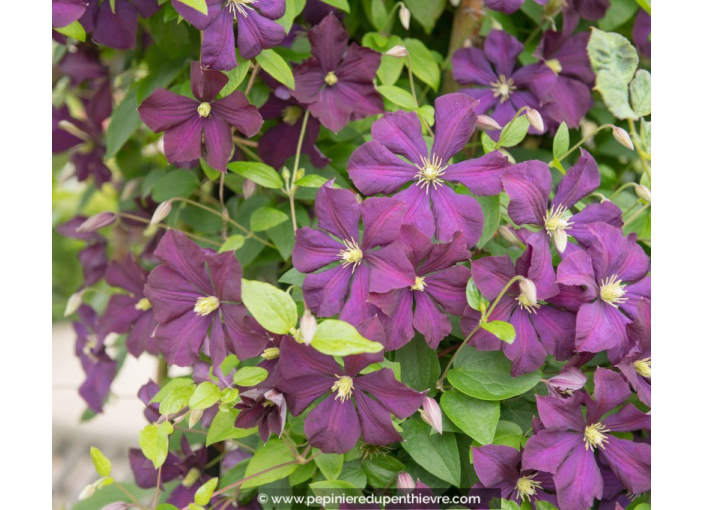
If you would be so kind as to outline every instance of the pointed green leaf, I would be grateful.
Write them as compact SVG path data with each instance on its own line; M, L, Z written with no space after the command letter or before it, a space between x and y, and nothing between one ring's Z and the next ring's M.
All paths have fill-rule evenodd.
M246 308L265 329L276 334L288 334L297 327L298 313L295 303L289 294L267 283L242 279L242 300Z
M377 342L371 341L365 338L351 325L346 322L332 319L328 319L318 325L311 344L316 350L325 354L336 356L345 356L357 354L378 352L383 349L383 345Z

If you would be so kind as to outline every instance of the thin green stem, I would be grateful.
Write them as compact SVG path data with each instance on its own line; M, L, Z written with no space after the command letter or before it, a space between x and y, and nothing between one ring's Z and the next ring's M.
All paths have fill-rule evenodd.
M184 234L188 237L199 241L213 245L218 246L221 244L215 241L175 228L171 227L168 225L161 223L159 223L154 226L167 230L170 229L178 231ZM150 220L138 216L122 212L118 212L120 213L116 213L117 216L140 222L146 224L150 224Z
M250 149L247 145L248 144L244 144L237 140L234 140L235 145L243 151L247 156L256 161L261 162L262 162L262 160L260 156L255 152Z
M631 138L639 158L644 171L651 181L651 172L649 166L647 162L648 156L642 148L640 144L640 139L636 132L634 120L628 118L629 130L630 130Z
M382 28L379 32L383 35L386 35L386 29L389 24L393 19L397 10L401 7L402 3L403 2L397 2L392 8L387 17Z
M252 88L257 75L260 69L260 65L257 63L254 67L245 91L245 94L247 97Z
M291 218L294 235L297 230L297 221L295 207L295 198L296 186L294 183L297 177L299 168L301 151L306 132L308 120L310 115L310 110L306 109L302 122L301 130L297 144L294 162L294 167L291 173L288 185L288 194L291 214Z
M651 204L645 204L639 209L623 224L623 228L624 228L629 224L631 223L638 217L646 210L650 207Z
M609 198L611 201L623 191L628 188L637 186L638 184L634 182L628 182L619 187Z
M143 505L125 488L119 483L115 481L114 484L118 489L122 492L131 500L133 504L142 510L149 510L148 508Z
M562 157L557 160L562 161L573 152L583 144L591 138L595 136L598 132L604 129L614 127L610 124L605 124L597 128L592 132L583 138L576 144L567 151Z
M222 221L221 236L223 243L227 238L227 221L229 218L229 214L226 206L224 200L224 193L225 173L222 173L220 178L219 187L219 201L220 199Z
M162 469L163 465L160 465L158 471L157 482L155 490L155 494L154 501L153 510L157 510L156 509L158 505L159 494L159 490L161 483Z
M413 97L416 108L420 108L419 102L416 93L413 74L412 68L411 57L410 53L407 53L406 60L407 58L407 63L411 93ZM434 134L430 126L422 115L418 114L418 116L432 138Z

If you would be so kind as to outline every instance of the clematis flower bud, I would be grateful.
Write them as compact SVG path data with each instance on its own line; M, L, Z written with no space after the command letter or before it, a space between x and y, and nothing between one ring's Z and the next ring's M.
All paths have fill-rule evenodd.
M450 0L450 4L454 7L458 7L461 1L462 0Z
M421 418L441 435L443 433L442 414L436 401L430 397L426 397L423 403L423 410L420 411Z
M196 410L192 410L189 416L189 428L194 428L194 426L198 423L201 418L203 414L203 410L202 409L198 409Z
M588 378L578 369L574 367L568 367L556 376L551 378L547 382L548 389L554 394L559 396L570 395L583 388Z
M244 183L243 184L243 196L245 200L249 199L254 193L256 190L256 183L253 181L249 179L245 179Z
M410 26L410 20L411 14L409 9L403 4L402 4L399 11L399 18L402 25L407 31Z
M317 321L315 317L311 314L310 310L306 309L303 315L300 320L300 326L301 336L303 341L306 345L310 345L317 329Z
M536 287L533 281L524 277L519 280L519 288L521 292L520 298L524 298L527 303L531 306L535 306L537 303L537 292Z
M116 216L113 212L103 212L92 216L82 223L76 230L76 232L91 232L104 227L110 225L115 222Z
M648 203L651 203L651 190L645 186L643 185L638 185L636 186L635 187L635 192L638 197Z
M413 478L409 473L405 472L401 472L398 476L397 481L397 488L404 490L414 490L416 486L415 482Z
M167 217L171 211L172 205L172 200L167 200L166 202L162 202L156 209L152 217L150 222L150 226L156 225L156 224L160 223L163 219Z
M616 140L622 145L630 149L630 150L634 150L634 146L632 141L630 137L627 132L623 129L617 126L613 126L613 135Z
M71 315L81 306L82 302L82 297L85 289L82 289L71 295L68 300L66 308L64 313L64 317L67 317Z
M386 52L385 51L385 55L391 56L397 58L405 58L408 54L407 50L404 46L400 45L396 45L390 49Z
M500 236L506 241L510 244L514 246L520 246L523 244L517 236L514 230L504 225L500 225L497 230Z
M89 498L95 494L96 490L95 486L92 484L87 484L82 490L79 494L77 499L80 501L84 500Z
M526 117L531 126L541 133L545 130L543 120L541 114L536 110L530 107L526 112Z
M486 115L478 115L476 123L476 127L480 130L485 131L500 130L501 126L492 118Z

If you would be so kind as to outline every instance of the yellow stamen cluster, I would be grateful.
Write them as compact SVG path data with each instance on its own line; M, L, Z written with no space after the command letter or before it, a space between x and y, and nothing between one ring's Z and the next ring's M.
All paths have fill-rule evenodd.
M628 300L624 296L627 292L625 289L626 285L621 283L621 279L617 280L617 275L612 275L600 282L600 296L601 300L614 307L616 307Z
M556 208L554 205L545 213L544 220L545 228L549 236L554 238L556 248L562 253L566 247L568 235L567 230L571 229L572 222L567 221L571 215L567 208L561 205Z
M637 373L642 376L647 378L651 378L651 358L649 357L641 360L637 360L632 364Z
M343 267L347 267L349 265L353 265L353 272L360 263L363 258L363 253L356 242L352 240L345 240L343 242L346 248L345 250L340 250L339 255L341 258Z
M336 394L335 400L339 399L343 402L351 398L354 387L352 378L348 376L335 376L339 378L332 387L331 390L333 393L337 391L337 396Z
M324 79L325 83L329 86L333 86L337 83L338 79L333 71L329 71L331 72L328 72Z
M434 154L430 160L421 155L420 158L423 166L416 165L419 171L415 176L419 181L415 184L421 186L421 188L426 188L426 193L428 193L431 183L434 189L441 185L445 182L440 178L444 173L448 166L443 164L442 160Z
M142 311L146 311L151 309L151 305L148 299L146 297L141 299L135 304L135 309Z
M199 116L203 117L207 117L210 115L211 111L211 107L210 103L206 102L202 102L198 107L197 109Z
M280 355L280 349L275 347L271 347L273 348L268 348L263 351L261 355L261 357L265 359L266 360L271 360L278 359Z
M501 74L496 82L491 82L490 84L493 89L493 97L500 98L500 103L503 103L510 98L509 97L512 92L517 89L512 78L507 79L505 75Z
M303 112L301 107L297 106L286 106L283 110L282 118L283 122L289 125L294 125L301 117Z
M236 17L238 13L242 15L246 18L248 15L247 9L252 10L253 8L248 5L257 1L258 0L227 0L227 7L230 12Z
M205 316L211 313L219 308L220 302L218 298L214 296L210 296L206 297L200 297L198 298L194 307L194 312L201 316Z
M537 310L542 306L538 303L533 303L528 297L521 293L516 299L518 302L520 308L530 313L537 313Z
M520 477L517 481L516 488L520 497L522 501L526 500L530 502L530 498L535 496L537 492L537 489L542 489L541 482L534 481L533 478L538 474L536 473L530 476L524 476Z
M585 443L585 449L593 451L598 447L605 449L605 445L609 442L605 434L610 431L601 423L596 423L586 427L583 440Z
M562 71L562 66L558 59L552 59L548 60L544 63L556 74L560 74Z
M411 289L415 291L424 291L427 285L424 280L425 280L425 278L416 276L415 279L415 284L411 286Z

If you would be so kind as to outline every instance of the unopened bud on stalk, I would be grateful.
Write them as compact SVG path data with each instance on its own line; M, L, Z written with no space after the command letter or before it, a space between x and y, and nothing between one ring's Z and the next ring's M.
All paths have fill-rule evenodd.
M87 484L79 494L78 496L78 500L81 501L89 498L95 494L96 490L95 486L92 484Z
M492 118L486 115L478 115L477 120L475 126L480 130L485 131L500 130L501 126Z
M202 409L198 409L196 410L192 410L189 416L189 428L194 428L194 426L198 423L201 418L203 414L203 410Z
M153 226L159 223L168 216L171 211L172 207L172 200L168 200L161 203L156 209L150 221L150 226Z
M630 137L627 132L623 129L616 126L612 126L613 130L613 135L616 140L622 145L630 149L630 150L634 150L634 146L632 141Z
M82 302L82 297L85 289L81 289L69 297L64 313L64 317L67 317L71 315L81 306Z
M454 7L458 7L461 1L462 0L450 0L450 4Z
M559 395L572 395L574 392L582 389L587 381L587 377L578 369L574 367L570 367L565 369L559 374L546 381L548 388L553 394L556 393Z
M390 49L386 52L385 51L385 55L391 56L397 58L405 58L408 54L407 50L404 46L400 45L396 45Z
M516 235L514 230L504 225L500 225L497 230L500 236L506 241L510 244L516 246L520 246L523 244L520 239Z
M423 410L419 411L423 420L440 434L443 434L442 413L436 401L430 397L426 397L423 403Z
M306 345L310 345L316 332L317 328L317 321L315 317L311 314L310 310L306 309L303 315L300 320L300 326L301 336L303 341Z
M414 490L416 486L415 482L413 478L409 473L405 472L401 472L398 476L397 481L397 488L403 490Z
M399 11L399 18L402 25L407 31L410 26L410 20L411 14L409 9L403 4L402 4Z
M256 190L256 183L253 181L249 179L245 179L244 183L243 184L243 196L245 200L249 199L254 193Z
M113 212L103 212L92 216L82 223L76 230L78 232L91 232L104 227L110 225L115 222L116 216Z
M531 126L538 131L542 133L545 129L543 120L541 114L536 110L530 107L526 112L526 117Z
M636 186L635 187L635 192L638 197L648 203L651 203L651 190L645 186L643 185L638 185Z
M288 182L291 176L291 174L290 170L286 167L285 166L282 170L282 177L285 182Z
M521 298L523 298L528 305L533 306L537 305L537 290L535 285L533 281L524 277L519 280L519 287L521 294Z

